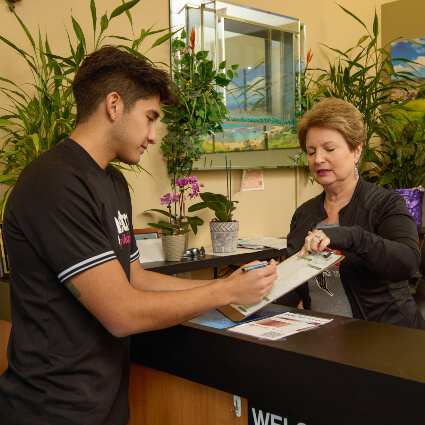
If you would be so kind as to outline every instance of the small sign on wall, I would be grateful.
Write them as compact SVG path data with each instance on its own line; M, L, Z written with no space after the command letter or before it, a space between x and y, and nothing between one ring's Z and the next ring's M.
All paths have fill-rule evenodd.
M318 425L317 423L307 422L298 417L288 415L283 412L278 412L274 409L269 408L252 402L248 400L248 425Z
M241 186L241 191L260 190L264 190L264 186L263 169L248 169L243 171Z

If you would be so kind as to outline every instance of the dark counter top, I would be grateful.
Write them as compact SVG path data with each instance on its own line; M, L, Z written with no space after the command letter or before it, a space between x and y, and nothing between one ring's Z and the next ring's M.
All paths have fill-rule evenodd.
M252 252L232 253L228 255L216 256L206 254L203 258L182 258L182 260L177 262L161 261L141 263L142 267L147 270L158 272L165 274L174 274L226 266L230 264L247 263L257 260L261 261L261 260L280 257L286 255L286 249L279 250L270 248L258 250L252 250Z
M425 420L425 332L417 330L335 316L332 322L316 329L291 336L282 341L269 342L191 323L187 323L168 329L133 336L131 346L132 361L202 384L227 392L304 419L308 423L323 425L378 425L423 424ZM331 316L314 313L319 316L327 317Z

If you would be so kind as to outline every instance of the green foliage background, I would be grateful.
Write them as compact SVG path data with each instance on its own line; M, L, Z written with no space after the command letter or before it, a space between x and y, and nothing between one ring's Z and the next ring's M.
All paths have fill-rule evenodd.
M159 30L141 29L136 36L130 11L140 0L123 1L109 15L107 12L98 18L95 0L86 0L90 10L92 25L92 47L88 48L88 38L75 18L71 15L72 30L66 28L63 35L68 41L70 55L65 56L62 52L52 52L48 34L43 34L39 28L38 34L31 34L27 27L13 9L14 16L18 21L29 43L29 50L18 46L0 32L0 41L10 47L13 53L23 58L31 73L33 80L21 85L0 75L0 90L6 97L9 104L0 106L0 127L2 131L0 155L0 184L7 186L4 197L0 202L1 215L10 192L21 172L34 158L53 147L69 136L75 126L76 112L71 85L73 77L87 54L103 45L107 39L135 55L150 60L138 50L147 37L162 32L166 33L151 44L148 51L168 40L173 34L168 32L168 28ZM125 12L132 34L132 38L107 33L110 22ZM139 164L131 168L115 162L115 167L139 171L144 170ZM4 57L1 60L14 60Z

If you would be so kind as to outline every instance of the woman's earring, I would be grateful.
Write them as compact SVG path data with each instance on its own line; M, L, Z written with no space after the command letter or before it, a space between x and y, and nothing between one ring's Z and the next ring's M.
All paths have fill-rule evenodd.
M358 163L355 163L354 174L354 179L357 180L359 176L358 165Z

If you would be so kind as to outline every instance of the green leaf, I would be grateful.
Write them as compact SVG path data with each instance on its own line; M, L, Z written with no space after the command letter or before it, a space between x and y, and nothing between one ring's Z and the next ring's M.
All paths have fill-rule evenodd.
M107 15L107 13L105 13L101 18L101 23L100 21L101 27L101 31L102 33L107 29L109 25L109 21Z
M178 32L179 31L176 31L166 34L158 39L152 44L151 48L153 48L163 43L171 38L174 34Z
M158 229L164 230L168 232L171 230L172 232L174 229L174 227L170 224L166 222L162 221L161 221L157 223L146 223L150 226L156 228L160 228Z
M35 42L31 34L23 22L16 13L14 9L12 7L12 11L26 34L30 42L34 49L35 49Z
M131 26L133 29L133 23L132 16L129 10L126 10L125 12L129 20ZM125 0L122 0L122 3L125 4Z
M375 37L377 37L379 33L379 26L377 14L375 9L375 12L373 26L373 33Z
M189 205L188 212L195 212L200 210L203 209L207 208L207 206L206 202L201 202L194 204L190 206Z
M172 47L175 49L180 49L185 47L187 45L184 42L177 38L172 41Z
M34 133L36 134L32 134L31 137L37 153L39 152L40 145L39 142L39 138L38 134Z
M343 12L345 12L351 16L360 23L363 27L367 29L366 25L356 16L352 13L340 5L338 4L339 7L345 11Z
M6 152L0 156L0 160L4 160L2 159L15 155L19 153L19 151L15 150L11 151Z
M359 40L357 44L357 46L360 46L363 42L369 38L369 35L365 35L363 36L359 39Z
M136 4L140 2L140 0L132 0L116 8L111 14L109 21L135 6Z
M126 50L136 56L144 59L151 62L151 60L147 57L141 53L129 47L124 45L122 45L118 46Z
M132 40L127 37L119 36L109 36L109 38L119 39L125 41L130 41Z
M92 17L93 27L93 32L96 33L97 15L95 2L94 0L90 0L90 8Z
M10 174L8 175L0 175L0 183L5 184L9 182L13 182L16 181L16 176L10 175Z
M84 34L80 26L76 20L71 16L72 21L75 34L76 34L77 38L82 44L85 50L86 48L86 43Z
M11 47L26 59L26 61L30 64L28 57L29 56L30 58L30 55L23 50L19 48L14 44L8 40L1 36L0 35L0 40L7 44ZM35 67L33 63L32 66L35 70Z
M13 122L9 120L4 119L0 119L0 125L20 125L17 123Z
M209 53L208 51L198 51L196 54L196 58L198 61L206 59Z
M225 69L226 65L226 61L222 61L219 65L219 69Z
M157 212L166 216L169 217L169 212L167 211L162 210L158 209L150 209L148 210L143 211L146 212L144 213L149 212L154 211L152 212Z

